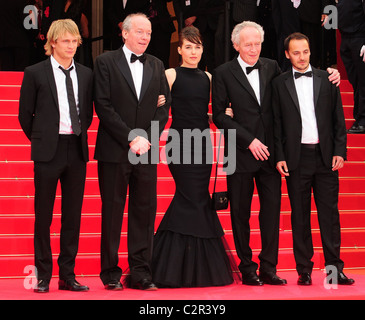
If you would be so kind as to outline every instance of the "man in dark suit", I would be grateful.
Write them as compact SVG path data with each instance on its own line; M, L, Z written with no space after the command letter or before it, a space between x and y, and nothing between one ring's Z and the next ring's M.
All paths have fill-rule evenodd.
M106 12L108 20L110 24L111 30L111 46L112 50L116 50L120 47L122 40L122 32L123 22L126 17L130 14L140 12L146 13L147 0L109 0L106 5Z
M324 45L324 38L320 34L324 31L320 29L323 27L326 17L324 14L324 8L330 4L330 0L301 0L300 6L298 7L298 11L301 28L300 32L304 34L308 37L310 41L311 51L311 64L317 68L322 65L321 57Z
M24 71L25 67L29 66L29 53L31 41L31 32L27 31L24 26L24 21L27 15L23 12L27 4L27 0L15 0L11 1L3 1L1 5L0 16L0 71Z
M75 280L74 267L78 248L81 213L88 156L87 131L92 121L93 112L92 97L92 70L72 61L78 46L82 41L76 24L71 20L58 20L53 23L48 33L46 48L46 53L51 58L32 66L26 68L20 94L19 109L19 122L25 134L31 142L31 158L34 162L35 204L35 226L34 237L35 261L38 282L35 292L47 292L52 275L52 255L50 241L50 228L58 181L60 181L62 193L62 213L60 239L60 254L58 259L59 269L59 290L85 291L89 288L81 285Z
M128 222L128 256L131 286L146 290L157 290L152 282L150 267L156 208L157 165L151 161L145 164L141 163L134 164L129 160L132 153L150 156L149 150L159 149L158 141L152 141L152 121L158 122L160 134L168 120L171 99L162 61L152 56L144 53L149 44L151 33L151 23L144 14L132 14L123 21L124 46L117 50L103 54L96 59L94 74L94 93L95 109L100 121L96 144L95 157L98 161L99 184L102 201L101 269L101 279L107 290L120 290L124 288L120 282L122 271L118 264L118 252L127 188L129 187ZM166 103L157 108L158 95L166 96ZM134 129L143 130L143 136Z
M291 61L293 67L288 72L284 73L273 81L273 95L275 150L275 155L278 171L286 177L287 185L292 211L293 249L299 276L298 285L311 285L311 278L313 249L310 220L311 212L311 191L313 190L314 197L317 209L326 267L333 266L337 268L337 284L354 284L353 280L346 277L343 273L344 264L340 257L340 224L338 206L338 195L339 189L338 170L342 168L346 157L346 129L340 93L339 89L329 81L327 72L314 68L310 64L310 53L309 38L300 33L294 33L287 38L284 45L287 58Z
M177 17L184 19L180 23L181 28L182 27L193 25L199 29L203 39L204 50L202 58L199 64L199 68L203 70L208 70L209 72L213 72L214 68L224 62L224 49L222 45L224 41L224 0L191 0L187 1L183 0L174 0L174 7Z
M286 59L283 45L286 37L292 33L300 31L300 22L298 12L297 3L294 4L291 0L271 0L272 10L272 17L276 33L277 41L277 48L278 62L280 67L284 72L290 68L290 62Z
M175 29L173 22L167 7L167 2L171 2L173 0L146 0L147 4L147 10L143 12L148 16L152 24L152 35L150 43L148 48L146 52L158 58L163 61L165 69L169 68L170 48L171 36Z
M340 53L350 82L354 91L354 105L353 114L355 121L354 123L348 131L348 133L359 134L365 134L365 0L355 0L351 1L339 0L337 5L338 13L338 26L341 33L341 44Z
M278 254L280 204L281 190L281 177L275 169L274 159L270 155L274 148L272 111L271 106L271 80L282 72L276 61L260 58L261 46L264 37L262 27L253 22L243 22L235 27L232 33L232 39L235 49L239 52L239 56L217 68L213 76L212 96L213 120L217 127L226 130L232 129L236 131L236 169L233 174L227 176L227 183L229 195L233 233L237 254L241 261L239 268L242 274L243 283L250 285L261 285L265 283L276 285L286 284L286 280L279 278L276 274L276 269ZM249 244L250 234L250 227L249 222L254 186L255 179L260 201L260 211L259 215L262 244L262 249L260 255L260 279L256 273L258 266L252 259L252 252ZM225 110L230 104L233 110L234 118L225 115ZM234 142L228 141L225 134L225 154L228 150L228 144ZM255 65L255 69L246 69Z

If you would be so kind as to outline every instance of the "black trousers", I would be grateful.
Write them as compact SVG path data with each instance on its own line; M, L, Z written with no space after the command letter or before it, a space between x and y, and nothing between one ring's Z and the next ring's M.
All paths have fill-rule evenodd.
M312 258L314 253L312 240L311 227L311 195L312 189L317 210L322 242L325 261L325 265L335 265L340 273L343 268L343 263L340 259L340 224L338 206L338 196L339 188L338 171L333 171L324 165L318 144L315 148L310 148L302 146L301 153L300 163L297 169L289 172L290 176L286 177L287 185L292 211L291 217L293 237L293 247L297 270L299 274L305 272L311 273L313 266Z
M157 205L157 168L156 164L143 164L131 165L126 158L125 163L111 163L99 161L98 166L99 183L102 202L102 223L101 246L101 269L100 278L105 285L112 280L119 280L122 275L122 270L118 265L118 253L120 242L123 214L126 201L127 190L129 187L128 218L128 260L132 284L143 279L152 279L150 266L152 257L154 227Z
M360 125L365 126L365 64L360 56L360 51L365 42L365 37L349 37L342 35L341 45L340 49L341 57L343 61L348 77L350 83L352 84L354 92L354 104L353 115L356 122Z
M258 268L258 264L252 261L252 251L249 244L250 238L250 226L249 221L251 213L251 206L255 182L259 197L260 205L259 219L262 245L261 251L259 255L260 263L260 271L267 272L276 272L276 266L278 262L279 227L281 196L281 179L280 175L276 169L271 167L266 160L256 172L242 173L236 173L227 176L227 183L230 202L232 226L236 250L240 261L239 268L242 274L246 274L250 272L254 271Z
M78 250L80 227L81 213L84 191L86 172L86 163L83 159L82 154L80 138L74 135L64 136L60 135L57 151L54 159L48 162L34 162L34 169L35 197L35 224L34 235L35 265L37 269L37 279L50 281L52 274L52 254L50 240L50 227L52 222L53 210L58 182L60 182L62 195L62 212L60 236L60 253L58 258L59 272L60 279L67 280L71 280L75 278L74 270L75 264L75 260Z

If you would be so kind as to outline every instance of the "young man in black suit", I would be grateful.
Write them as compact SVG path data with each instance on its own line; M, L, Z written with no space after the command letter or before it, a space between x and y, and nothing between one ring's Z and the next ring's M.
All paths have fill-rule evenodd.
M124 45L117 50L103 54L96 59L94 74L94 93L95 109L100 121L96 144L95 157L98 161L99 184L102 201L101 269L100 277L107 290L120 290L124 288L120 282L122 271L118 264L118 252L127 188L129 188L128 223L128 257L132 287L147 290L157 290L152 281L150 266L151 261L157 198L156 188L157 180L157 164L152 162L132 164L129 157L131 153L150 156L151 150L159 148L158 141L152 142L152 120L159 124L159 134L163 131L168 119L171 98L162 61L150 55L144 53L149 44L151 36L151 23L144 14L131 14L123 21L123 31ZM166 99L165 104L157 107L159 95L164 95ZM145 132L144 136L133 129L139 129Z
M34 290L38 292L48 292L52 273L52 255L50 241L50 227L52 220L53 209L58 180L61 184L62 194L62 213L60 239L60 254L58 259L59 269L59 289L75 291L87 291L88 287L80 285L75 279L74 268L78 248L81 214L88 157L87 131L92 121L93 112L92 95L92 71L72 60L81 42L81 38L76 24L71 20L58 20L51 25L47 38L46 53L51 58L32 66L26 68L20 94L19 107L19 122L25 134L31 142L31 158L34 162L35 204L35 228L34 235L35 265L37 269L38 284Z
M292 211L293 249L299 276L298 285L311 285L311 278L313 249L310 220L311 212L311 191L313 190L314 197L317 209L326 266L334 266L337 270L337 283L349 285L354 283L353 279L347 278L343 273L344 264L340 257L340 224L338 206L338 195L339 189L338 170L342 168L346 157L346 129L340 93L339 89L329 81L327 72L314 68L310 64L310 49L308 37L300 33L294 33L287 38L284 45L286 56L292 62L292 69L273 80L273 101L274 117L275 155L278 171L286 177L287 185Z
M348 133L355 134L365 134L365 0L354 0L352 1L338 0L337 6L338 12L338 25L341 36L341 44L340 53L350 82L354 91L354 104L353 115L355 122L348 131Z

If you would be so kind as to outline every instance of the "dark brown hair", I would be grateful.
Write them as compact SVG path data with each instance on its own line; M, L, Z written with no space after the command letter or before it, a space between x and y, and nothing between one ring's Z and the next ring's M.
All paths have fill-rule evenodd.
M305 35L301 33L297 32L289 35L284 41L284 47L285 51L288 51L289 49L289 45L291 40L305 40L307 41L309 46L310 46L309 38Z
M193 26L189 26L182 29L179 36L179 47L182 47L183 41L186 40L195 44L203 44L202 42L202 38L199 29Z

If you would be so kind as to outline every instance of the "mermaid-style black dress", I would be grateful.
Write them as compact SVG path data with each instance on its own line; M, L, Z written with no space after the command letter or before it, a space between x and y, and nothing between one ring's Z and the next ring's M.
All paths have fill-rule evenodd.
M154 239L154 245L152 267L153 282L160 287L199 287L229 285L233 282L231 262L227 255L224 243L224 233L216 212L211 209L211 198L209 192L209 185L212 166L212 148L209 134L208 107L210 96L210 82L207 74L199 69L179 67L176 70L176 79L171 90L172 98L172 124L169 132L170 140L168 140L167 145L180 148L180 163L167 151L167 159L171 158L175 162L168 164L176 185L175 195L159 226ZM191 140L191 146L183 145L183 129L198 130L207 134L208 139L202 139L203 143L198 150L194 148L194 140L198 146L199 139ZM171 131L180 133L180 142L171 138ZM181 163L188 152L191 156L191 164ZM195 153L202 153L202 163L194 158Z

